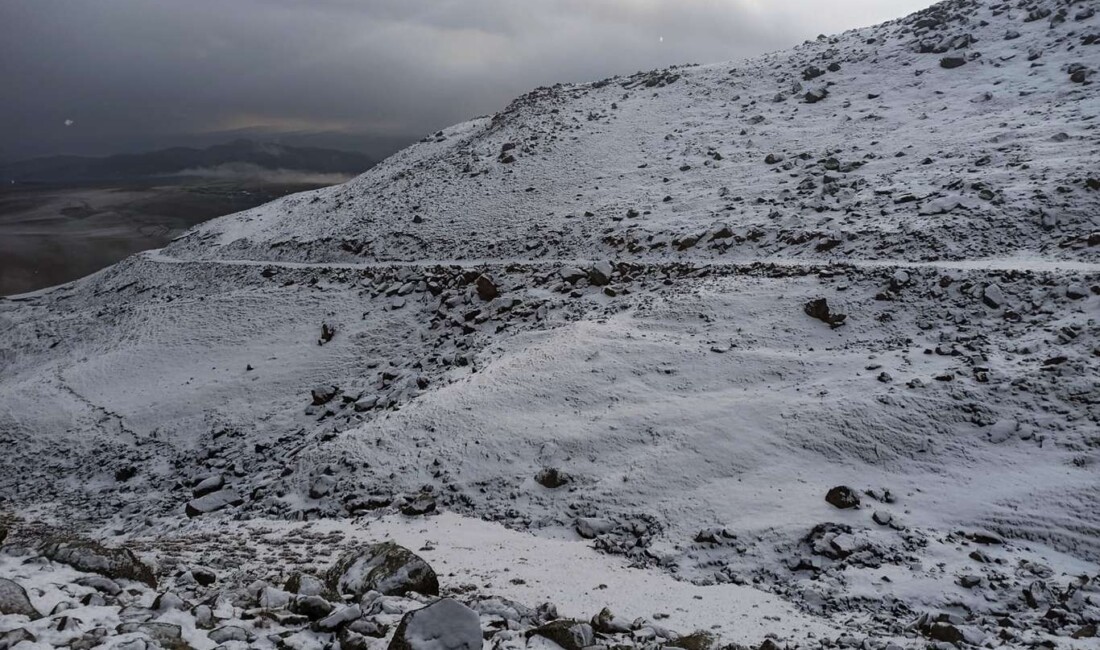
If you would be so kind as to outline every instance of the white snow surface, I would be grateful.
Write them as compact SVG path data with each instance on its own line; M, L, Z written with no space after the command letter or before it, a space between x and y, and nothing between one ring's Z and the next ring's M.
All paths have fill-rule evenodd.
M251 521L307 520L313 529L394 538L415 551L427 538L451 577L532 605L552 599L566 615L587 618L606 605L633 618L662 610L682 630L714 627L727 640L754 644L770 633L805 642L858 629L895 638L918 613L956 612L992 639L999 631L977 620L1022 608L1019 584L1097 575L1100 550L1100 133L1100 22L1087 2L953 2L905 18L741 62L673 69L535 90L502 112L435 133L345 185L297 195L201 225L172 243L74 283L0 301L0 506L21 521L62 522L91 536L145 544L151 557L173 552L194 529L246 536ZM217 475L245 502L187 521L183 511L195 486ZM836 329L806 313L806 304L821 298L848 319ZM860 508L837 510L823 496L837 485L849 485L862 499ZM412 518L393 513L430 500L443 514ZM568 476L560 488L541 485L535 476L551 467ZM337 396L320 405L310 392L329 385ZM964 66L940 67L943 57L964 57ZM829 95L811 104L804 95L818 87Z

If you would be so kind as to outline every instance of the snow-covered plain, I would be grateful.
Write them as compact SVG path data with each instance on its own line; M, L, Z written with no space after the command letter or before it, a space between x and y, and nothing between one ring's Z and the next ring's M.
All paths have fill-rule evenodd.
M1100 163L1099 22L1093 3L1039 0L1020 3L950 1L915 15L743 62L687 67L535 90L498 114L442 130L344 185L294 196L199 226L161 250L139 255L81 281L0 302L0 488L16 545L60 529L137 548L167 579L195 563L219 567L221 585L277 584L294 570L322 572L347 545L392 538L435 565L443 592L459 600L498 594L527 604L554 601L562 616L587 619L605 606L634 624L630 644L667 645L658 628L709 629L726 643L816 645L1096 643L1100 549ZM34 600L54 597L46 565L23 570ZM316 628L278 642L301 648L344 638ZM495 648L544 644L543 637L489 636ZM824 498L843 484L861 506L840 510ZM297 555L283 548L298 533L314 541ZM195 648L215 645L198 630L184 635ZM0 617L0 632L24 624L14 617Z

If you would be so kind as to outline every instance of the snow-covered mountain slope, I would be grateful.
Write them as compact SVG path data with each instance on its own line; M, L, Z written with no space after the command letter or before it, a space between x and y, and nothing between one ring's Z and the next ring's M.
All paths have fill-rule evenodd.
M560 85L531 92L501 113L441 131L345 186L290 198L201 228L167 250L179 257L305 261L646 257L656 255L734 259L774 255L835 258L958 259L1014 253L1022 248L1056 257L1098 259L1083 237L1094 229L1099 194L1087 186L1097 167L1096 86L1090 83L1097 59L1096 27L1087 2L1061 4L943 4L902 20L804 44L792 50L737 63L671 69L581 85ZM732 235L709 243L706 238L725 228Z
M162 250L140 255L79 282L0 303L0 488L12 512L141 541L152 557L172 557L187 540L233 538L233 517L303 519L318 529L364 526L381 512L417 518L438 509L496 521L543 538L578 539L644 568L698 583L752 585L783 598L826 629L906 643L953 628L962 642L1036 643L1083 630L1100 616L1094 584L1100 552L1100 322L1100 91L1100 22L1092 3L1043 0L1024 3L946 2L909 17L743 62L673 69L534 91L499 114L440 131L343 186L302 194L200 226ZM837 637L802 621L771 631L792 643ZM733 632L751 598L714 623L729 640L754 642ZM430 539L434 516L407 524ZM491 550L454 546L446 554L468 551L490 563Z

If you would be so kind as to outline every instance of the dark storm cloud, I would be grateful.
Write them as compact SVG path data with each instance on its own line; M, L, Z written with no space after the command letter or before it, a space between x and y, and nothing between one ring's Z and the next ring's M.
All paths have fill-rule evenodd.
M224 138L227 132L264 132L284 137L305 134L324 144L383 142L380 147L480 114L493 112L530 87L561 81L582 81L678 63L728 60L785 47L810 37L896 17L931 3L925 0L615 0L0 0L0 159L60 152L99 153Z

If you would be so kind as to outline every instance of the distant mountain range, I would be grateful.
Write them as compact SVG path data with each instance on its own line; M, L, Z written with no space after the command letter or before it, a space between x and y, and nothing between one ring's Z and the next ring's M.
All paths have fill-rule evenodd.
M257 171L283 170L327 174L359 174L373 166L376 161L360 153L318 148L298 147L242 139L202 149L178 147L137 154L120 154L103 157L69 156L54 156L0 165L0 179L4 182L37 182L60 183L134 180L173 175L200 175L204 173L224 173L227 168L241 174Z

